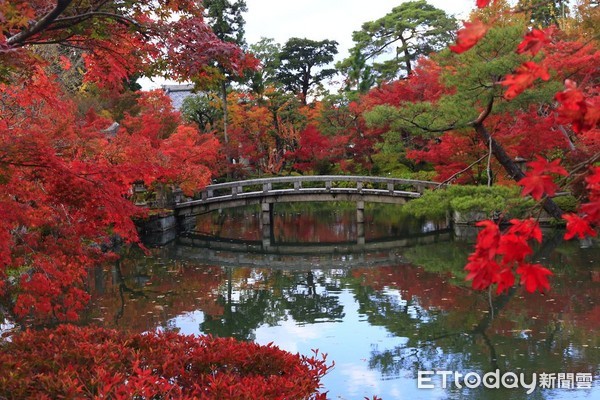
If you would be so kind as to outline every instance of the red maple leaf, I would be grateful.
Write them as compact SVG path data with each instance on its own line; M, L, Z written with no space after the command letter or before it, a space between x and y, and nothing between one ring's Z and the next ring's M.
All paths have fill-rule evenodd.
M518 67L515 74L507 75L504 80L499 83L508 87L504 95L505 99L509 100L514 98L532 85L537 78L541 78L543 80L548 80L550 76L546 68L530 61Z
M498 275L500 271L500 267L495 260L487 259L471 256L470 261L465 267L465 270L470 272L466 276L465 280L472 280L472 287L477 290L484 290L492 284L498 281Z
M525 237L513 234L507 234L502 236L498 249L498 253L503 255L503 262L508 263L515 261L521 263L525 258L525 257L533 252L530 246L529 246Z
M567 79L565 82L565 90L556 94L555 99L561 104L557 109L557 122L567 124L571 124L574 131L578 133L590 130L597 127L600 120L600 99L598 96L592 97L588 97L579 89L574 81Z
M542 239L542 233L537 220L530 218L526 220L513 219L509 222L513 225L512 226L507 233L523 236L528 240L530 239L534 239L540 243L541 243Z
M457 41L456 45L450 46L451 51L459 54L464 52L475 46L480 39L486 34L488 28L485 24L478 20L471 22L464 22L464 28L457 32Z
M555 99L561 104L557 109L558 116L556 122L563 123L572 124L574 132L580 132L582 127L582 121L584 120L587 109L583 92L577 88L577 83L568 79L565 82L565 90L556 94Z
M477 7L480 8L484 8L488 6L490 4L491 0L477 0L476 3Z
M543 196L545 194L552 196L555 194L558 187L553 181L552 177L548 175L528 175L520 180L518 184L523 187L522 196L527 196L529 193L536 200L540 200Z
M515 281L515 276L513 272L512 268L504 268L497 276L497 287L496 294L500 294L514 285Z
M548 275L553 275L551 271L539 264L521 264L516 271L521 277L521 284L525 286L526 290L531 293L537 290L549 290L550 287L548 279Z
M477 244L476 246L477 250L483 250L486 252L491 252L490 258L495 256L495 250L498 246L500 239L500 231L498 225L494 222L490 220L486 220L476 223L476 226L485 228L479 232L477 239Z
M532 161L527 164L530 168L525 177L518 182L518 185L523 186L522 195L525 196L529 194L535 199L538 200L542 198L545 193L549 196L553 196L558 188L550 174L556 174L564 176L569 175L563 167L559 165L560 159L549 162L542 157L538 156L536 161Z
M561 159L556 159L550 162L544 158L538 155L536 160L527 163L527 165L531 170L532 173L537 174L556 174L564 176L568 176L568 172L560 165Z
M547 34L549 30L540 30L535 28L530 32L528 32L525 36L523 41L519 45L517 49L517 53L521 54L529 51L532 55L536 55L545 44L550 43L550 39Z
M566 240L570 240L576 236L581 239L585 238L586 236L590 236L595 237L596 233L591 227L587 220L578 215L574 214L565 214L561 217L567 221L566 232L564 238Z
M599 200L593 201L587 203L581 204L580 211L586 215L586 220L597 225L600 225L600 198Z

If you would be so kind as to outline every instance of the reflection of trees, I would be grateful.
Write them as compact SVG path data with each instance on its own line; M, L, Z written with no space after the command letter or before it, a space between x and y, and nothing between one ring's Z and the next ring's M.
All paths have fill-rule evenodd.
M409 370L416 374L417 370L491 371L498 369L502 372L589 372L594 373L600 356L600 348L589 343L598 342L597 327L592 321L589 326L581 319L595 314L597 307L589 298L597 298L597 287L589 279L586 285L582 284L581 276L561 276L553 282L553 290L546 296L537 293L529 295L518 288L511 289L507 294L495 297L491 305L487 293L475 293L466 289L447 284L446 276L412 268L397 267L396 269L358 270L353 275L363 287L355 287L354 292L360 306L360 312L366 315L371 324L385 327L392 335L402 338L402 344L389 349L374 348L368 366L379 371L385 376L398 376L402 371ZM461 391L462 398L537 398L518 391L490 393L479 390ZM546 241L536 254L536 258L549 258L558 241Z
M218 300L225 310L222 315L205 315L205 319L199 328L204 332L217 336L229 336L244 340L254 339L254 330L263 324L276 325L290 315L297 323L313 323L317 321L326 321L339 320L344 316L343 307L336 296L328 294L340 289L339 285L325 284L323 277L315 279L313 272L309 271L306 275L294 274L286 274L280 270L260 270L265 280L263 284L255 287L242 287L243 277L236 280L232 275L232 268L228 268L227 282L221 288ZM243 270L256 272L256 270L245 268L237 268Z
M142 290L134 289L128 286L123 275L121 268L121 260L118 260L112 267L112 272L116 283L117 283L119 292L120 306L114 317L114 321L115 325L119 325L119 320L123 317L125 308L125 293L129 294L130 298L138 298L140 297L147 298L147 296ZM137 282L143 282L147 279L147 275L137 273L134 279Z
M237 289L234 297L234 282L232 267L226 267L227 273L227 280L224 286L220 291L217 301L223 307L224 311L222 315L215 316L208 314L200 325L200 330L206 333L221 337L232 337L242 340L254 340L254 335L253 331L268 320L277 320L284 315L280 302L273 295L272 290L267 288L261 289Z
M357 236L356 219L356 204L352 202L336 202L334 203L284 203L275 205L275 216L273 222L273 227L276 243L335 243L355 241ZM245 240L261 240L261 231L259 221L260 210L255 205L240 208L226 209L221 212L213 212L198 216L193 230L203 235ZM409 237L413 235L422 233L423 221L402 213L398 213L398 205L378 204L372 204L368 203L366 211L365 232L368 240L393 237Z
M344 316L344 309L337 296L328 295L330 291L340 291L339 283L326 285L322 282L324 290L319 293L313 272L309 271L306 275L306 282L300 282L288 289L284 298L285 304L294 320L299 323L310 323L341 320Z
M96 270L90 283L93 305L86 316L88 320L109 327L119 327L136 333L161 327L168 329L167 321L171 318L193 310L200 309L207 313L216 314L222 313L214 299L215 290L222 279L221 267L187 265L180 261L174 261L167 256L165 249L157 249L153 257L144 256L141 252L132 250L124 257L106 270L100 269Z

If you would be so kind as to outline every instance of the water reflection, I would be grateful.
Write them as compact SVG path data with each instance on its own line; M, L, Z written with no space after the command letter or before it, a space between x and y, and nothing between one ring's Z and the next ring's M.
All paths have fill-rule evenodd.
M600 252L598 247L580 249L575 245L549 241L538 250L538 256L555 271L552 291L546 295L528 294L519 289L491 301L486 293L475 293L463 284L462 266L470 249L470 244L449 241L446 236L445 241L364 252L292 255L250 253L192 247L188 244L176 243L154 250L152 256L146 257L133 250L122 262L93 276L95 308L90 311L89 322L136 331L171 329L187 333L208 333L275 344L287 350L307 354L317 347L335 361L337 367L323 380L331 399L355 399L375 395L385 398L450 399L600 398L600 390L597 384L590 390L538 390L529 396L523 390L445 389L420 390L416 388L417 370L446 370L487 372L495 370L531 373L588 372L598 378L600 354L600 300L596 270ZM390 228L384 227L377 231L386 235ZM349 237L332 233L337 240ZM303 235L281 237L286 241ZM319 220L327 225L327 217ZM236 232L250 232L240 228Z

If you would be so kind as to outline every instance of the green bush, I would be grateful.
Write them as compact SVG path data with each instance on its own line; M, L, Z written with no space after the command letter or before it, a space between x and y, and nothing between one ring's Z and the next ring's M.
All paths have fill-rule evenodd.
M563 211L568 212L576 212L579 204L577 200L574 196L570 195L564 195L560 196L557 196L552 199Z
M518 187L498 186L481 186L458 185L425 192L423 196L410 202L404 207L404 211L417 216L431 218L443 218L449 213L456 211L461 213L472 212L482 212L490 216L494 213L516 217L523 216L535 203L531 200L520 197Z

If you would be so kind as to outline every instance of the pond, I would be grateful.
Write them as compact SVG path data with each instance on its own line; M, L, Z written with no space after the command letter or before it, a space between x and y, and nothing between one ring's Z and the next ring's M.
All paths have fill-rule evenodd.
M276 205L272 247L267 253L261 251L259 209L239 209L202 216L194 224L194 234L183 234L170 244L151 249L150 256L132 249L118 264L99 270L90 277L94 306L86 318L86 322L138 332L160 329L175 330L185 334L209 334L274 344L285 350L310 355L316 348L336 365L322 381L330 399L362 399L376 395L384 399L600 399L599 371L600 351L600 247L580 248L577 242L561 243L561 232L547 233L548 240L536 250L536 257L554 272L549 294L529 294L519 288L500 298L471 290L464 280L463 268L473 240L457 238L442 224L408 218L397 212L397 208L379 205L367 209L363 245L356 245L359 234L352 205ZM538 387L529 395L526 388L490 389L471 380L493 371L510 387L510 373L522 374L527 385L535 374ZM453 374L447 376L447 385L443 389L443 374L427 375L425 371L473 372L467 382ZM434 388L418 388L420 370L422 383Z

